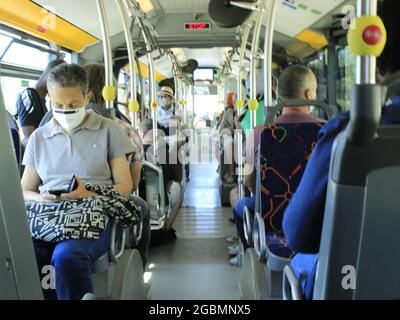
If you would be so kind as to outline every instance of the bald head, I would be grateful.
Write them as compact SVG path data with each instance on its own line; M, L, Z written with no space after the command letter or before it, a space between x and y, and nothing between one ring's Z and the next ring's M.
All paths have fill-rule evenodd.
M284 100L291 99L312 100L316 99L317 84L317 80L312 70L306 67L298 65L294 65L285 69L281 74L279 80L279 94Z

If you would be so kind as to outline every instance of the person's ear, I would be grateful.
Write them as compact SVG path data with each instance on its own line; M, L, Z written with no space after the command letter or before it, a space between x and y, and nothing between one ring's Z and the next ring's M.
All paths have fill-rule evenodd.
M87 106L92 100L94 95L93 95L92 91L91 92L90 90L86 96L86 100L85 102Z
M313 100L314 98L312 90L308 89L306 89L304 93L305 99L308 100Z

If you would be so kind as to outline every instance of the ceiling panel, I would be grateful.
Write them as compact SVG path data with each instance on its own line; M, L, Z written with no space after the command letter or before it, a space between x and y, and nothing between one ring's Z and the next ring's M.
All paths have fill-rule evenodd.
M323 0L325 1L317 0L282 0L279 4L277 14L275 27L278 32L291 37L295 37L295 36L313 25L337 7L348 0Z
M162 9L165 13L180 13L184 12L199 13L204 13L208 12L208 8L209 0L152 0L154 1L158 1Z
M101 31L99 23L99 17L97 11L96 2L93 0L70 0L66 1L54 0L34 0L34 2L38 4L80 28L91 34L99 39L101 38ZM122 32L122 25L115 0L105 0L105 4L110 31L111 36Z

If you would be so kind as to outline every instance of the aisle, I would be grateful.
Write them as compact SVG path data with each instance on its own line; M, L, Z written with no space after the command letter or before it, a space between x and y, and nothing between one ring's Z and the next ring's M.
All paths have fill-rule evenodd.
M221 208L219 199L217 165L213 164L191 166L191 181L187 186L184 203L176 222L175 227L177 231L178 240L174 244L151 249L149 267L147 275L150 279L151 287L151 298L159 300L239 300L238 284L241 269L228 264L227 244L225 238L234 233L234 226L229 220L231 213L230 208Z

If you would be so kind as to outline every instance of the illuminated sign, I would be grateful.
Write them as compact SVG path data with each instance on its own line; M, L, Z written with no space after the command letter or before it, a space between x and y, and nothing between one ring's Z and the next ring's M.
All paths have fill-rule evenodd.
M185 23L184 28L186 30L209 30L211 27L211 23L207 22L188 22L190 23Z

